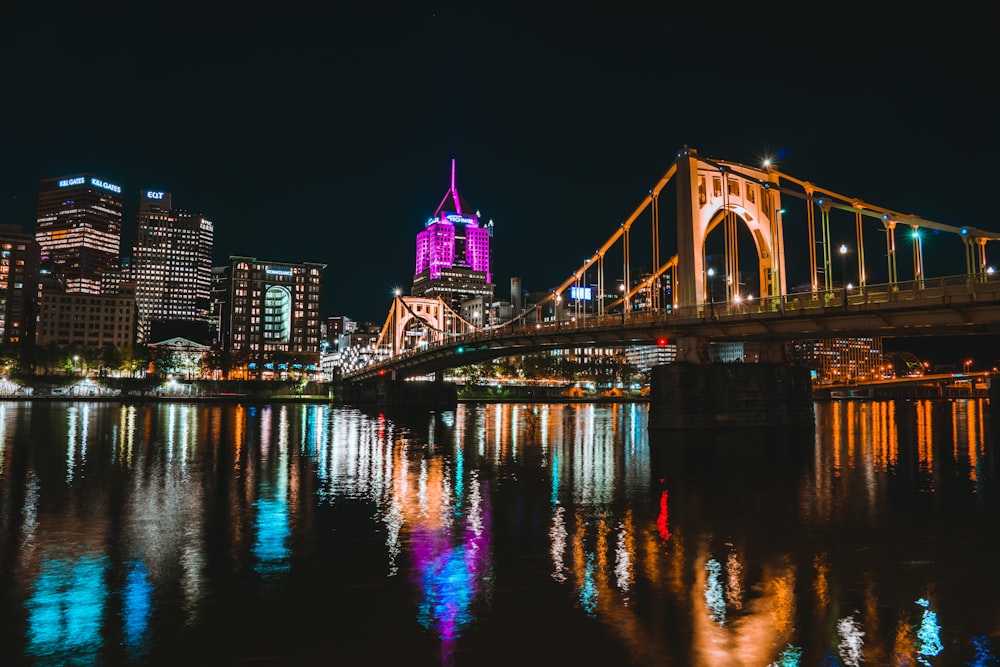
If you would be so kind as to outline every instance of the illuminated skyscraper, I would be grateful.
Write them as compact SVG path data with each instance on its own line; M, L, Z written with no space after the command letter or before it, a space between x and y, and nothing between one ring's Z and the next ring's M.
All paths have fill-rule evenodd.
M479 212L473 210L457 191L455 179L455 161L452 160L451 185L434 214L425 224L425 229L416 235L416 266L411 292L413 296L440 297L456 311L467 298L483 297L488 302L492 301L493 293L490 244L492 235L492 222L480 227Z
M19 226L9 225L0 225L0 344L16 344L34 341L36 306L38 291L40 250L38 243Z
M309 374L318 370L320 352L322 277L326 264L309 262L299 263L263 261L253 257L233 256L230 264L218 278L218 290L225 289L226 302L221 304L222 316L220 336L224 350L230 353L233 366L229 374L234 377L272 378L290 374Z
M206 334L210 313L210 300L214 230L213 223L199 214L171 208L171 193L145 189L141 193L132 261L132 276L136 286L136 300L141 331L147 341L153 322L184 321L204 323Z
M119 263L123 205L124 200L121 187L91 174L80 174L66 177L45 179L40 182L35 237L41 247L42 258L52 261L65 279L67 290L71 292L101 293L101 275L104 271L117 269Z

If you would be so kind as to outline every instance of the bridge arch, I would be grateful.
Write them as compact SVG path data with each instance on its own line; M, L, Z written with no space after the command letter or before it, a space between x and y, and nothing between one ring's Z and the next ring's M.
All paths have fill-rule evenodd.
M758 262L760 297L778 297L786 293L782 223L777 178L767 171L733 163L702 160L692 149L685 149L677 158L677 202L678 270L676 290L678 307L706 303L708 292L708 278L705 254L705 246L709 233L721 223L725 229L725 275L738 276L739 266L736 242L738 224L743 223L753 239ZM733 298L732 287L727 284L727 298Z
M376 357L386 357L415 350L442 342L449 337L472 332L476 328L453 310L440 298L432 298L405 296L397 296L394 300L375 346Z

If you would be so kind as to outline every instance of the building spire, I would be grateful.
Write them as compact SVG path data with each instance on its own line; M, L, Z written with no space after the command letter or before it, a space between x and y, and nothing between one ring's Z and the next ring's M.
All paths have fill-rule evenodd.
M451 164L451 175L450 186L443 199L435 212L435 216L438 216L450 200L454 207L455 212L460 215L464 215L461 198L457 190L456 183L456 159L452 157Z

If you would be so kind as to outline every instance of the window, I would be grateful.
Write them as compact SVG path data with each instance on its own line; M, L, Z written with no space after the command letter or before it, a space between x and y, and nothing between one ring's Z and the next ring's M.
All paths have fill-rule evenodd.
M727 179L728 189L729 195L734 196L740 196L740 185L738 180L732 179Z
M722 185L721 178L717 177L713 177L713 197L718 197L722 196Z

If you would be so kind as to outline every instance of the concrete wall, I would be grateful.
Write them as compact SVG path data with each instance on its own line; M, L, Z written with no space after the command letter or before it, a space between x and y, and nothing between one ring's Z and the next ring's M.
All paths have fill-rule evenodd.
M802 366L758 363L700 364L678 362L652 368L649 402L649 429L686 429L739 428L785 426L815 426L815 414L809 370Z

